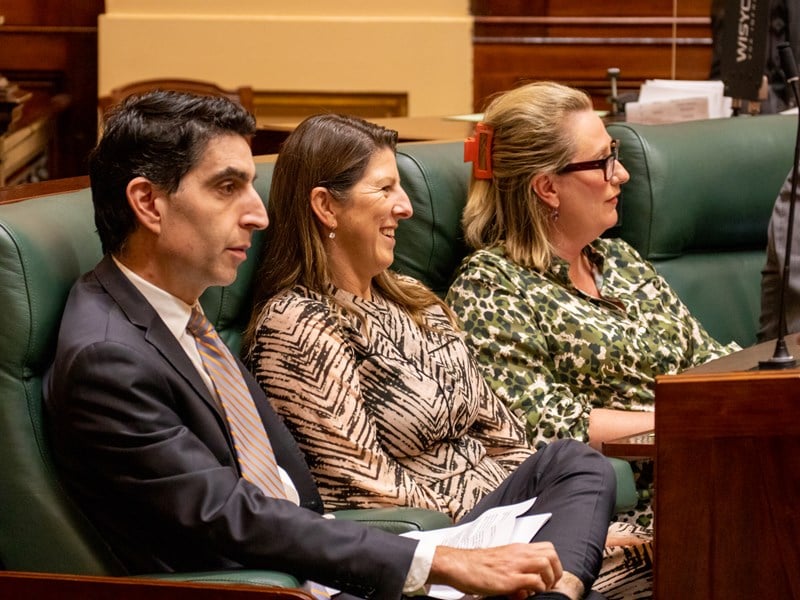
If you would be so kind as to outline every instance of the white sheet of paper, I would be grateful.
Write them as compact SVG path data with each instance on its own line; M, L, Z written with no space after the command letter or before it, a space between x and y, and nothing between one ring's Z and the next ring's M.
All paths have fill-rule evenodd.
M651 79L641 85L638 103L632 103L632 111L636 120L631 122L654 123L671 122L704 118L722 118L731 116L731 98L724 96L724 85L722 81L716 80L683 80ZM708 102L706 111L688 111L683 100L696 98L703 97L707 98ZM661 106L640 108L641 104L668 103L677 102L681 105L665 111ZM626 116L628 112L628 104L626 104Z
M400 534L407 537L430 540L439 545L461 548L488 548L517 542L528 543L553 514L545 513L534 515L521 516L534 505L535 498L517 504L490 509L473 521L448 528L426 531L413 531ZM442 585L432 585L428 592L428 596L444 600L459 600L465 598L465 594L454 588Z
M629 102L625 104L626 123L659 124L710 118L708 98L704 97L694 97L692 98L675 98L670 100L646 102Z

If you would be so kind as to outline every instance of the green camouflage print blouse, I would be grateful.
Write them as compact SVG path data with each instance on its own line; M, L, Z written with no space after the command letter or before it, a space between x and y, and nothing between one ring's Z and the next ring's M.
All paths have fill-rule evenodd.
M588 442L588 415L593 407L651 411L654 403L654 376L675 373L739 349L735 343L725 346L712 339L662 277L623 240L599 239L584 250L594 266L601 300L579 291L568 278L568 263L556 257L545 273L521 267L507 259L503 247L477 251L464 260L446 297L467 332L467 341L475 349L482 371L498 396L525 419L529 440L538 447L557 438L573 438Z

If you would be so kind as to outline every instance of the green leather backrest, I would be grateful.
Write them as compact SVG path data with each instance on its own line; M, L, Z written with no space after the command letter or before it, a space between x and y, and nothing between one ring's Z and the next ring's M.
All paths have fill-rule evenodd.
M95 234L89 190L47 197L0 206L0 368L0 532L0 562L8 569L86 574L102 574L118 572L114 558L61 488L54 474L42 431L41 406L42 376L52 357L64 302L74 281L97 262L101 256L99 240Z
M409 197L414 211L413 218L401 222L397 230L394 269L419 279L443 298L452 280L455 270L468 251L463 241L460 221L467 194L471 164L463 162L463 142L458 142L401 144L396 155L402 185Z
M620 158L632 177L622 188L619 226L608 233L630 242L667 280L713 336L724 343L734 340L744 347L755 342L760 306L760 271L764 264L767 226L775 198L792 164L797 118L785 116L759 116L689 122L655 126L615 123L608 126L610 135L621 140Z

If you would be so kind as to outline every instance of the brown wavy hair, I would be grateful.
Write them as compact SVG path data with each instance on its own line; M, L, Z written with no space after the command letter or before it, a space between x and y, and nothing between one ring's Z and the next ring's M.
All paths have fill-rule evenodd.
M331 294L332 280L329 262L322 239L324 234L311 209L310 196L314 187L325 186L337 200L345 201L354 185L362 178L373 155L384 148L396 152L397 132L355 117L332 114L311 116L302 122L282 144L273 172L268 207L269 225L256 279L253 311L245 333L243 347L246 352L254 340L260 314L268 300L279 292L299 284L324 295L340 305ZM441 306L453 323L454 319L448 307L430 290L420 283L385 270L373 279L373 285L382 295L400 306L422 327L426 327L422 315L423 310L433 305Z

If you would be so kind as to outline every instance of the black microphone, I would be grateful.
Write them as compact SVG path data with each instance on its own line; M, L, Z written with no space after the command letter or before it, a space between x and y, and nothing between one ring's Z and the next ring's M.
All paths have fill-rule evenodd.
M786 330L786 322L785 299L790 273L790 265L796 198L797 194L798 164L800 160L800 120L797 129L794 159L792 171L786 244L779 300L779 311L778 336L773 356L768 360L759 361L759 369L777 369L792 368L796 366L797 360L788 352L785 340ZM800 107L800 79L796 62L791 46L787 43L782 43L778 48L783 72L787 83L792 89L796 103ZM800 110L797 117L800 118Z

